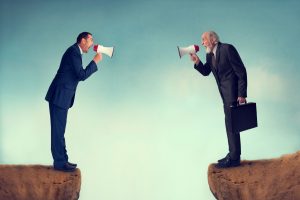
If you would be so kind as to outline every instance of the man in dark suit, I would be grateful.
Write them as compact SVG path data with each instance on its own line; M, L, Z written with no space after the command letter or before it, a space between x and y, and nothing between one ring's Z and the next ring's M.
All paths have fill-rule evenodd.
M217 166L220 168L226 168L240 165L240 157L241 151L240 136L239 132L233 132L230 120L231 119L230 112L230 106L246 103L247 93L247 75L245 67L237 51L233 45L229 44L221 43L217 34L212 31L202 33L202 44L206 49L206 62L204 65L196 54L191 54L191 60L195 63L194 68L204 76L208 76L212 72L216 80L219 91L223 102L225 117L225 122L228 141L229 151L225 158L219 160Z
M74 100L77 86L80 81L84 81L92 74L98 70L97 63L102 60L102 55L98 52L85 69L82 66L82 54L87 53L89 49L93 44L93 38L91 33L83 32L78 35L76 43L67 49L63 56L58 70L49 88L45 98L49 103L51 127L51 150L54 161L54 169L62 171L70 172L75 170L77 165L69 162L66 147L64 134L67 120L68 109L72 107Z

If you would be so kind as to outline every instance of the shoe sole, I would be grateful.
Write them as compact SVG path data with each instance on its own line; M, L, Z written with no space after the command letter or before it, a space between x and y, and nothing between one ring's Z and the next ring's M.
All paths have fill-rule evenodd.
M241 165L239 162L239 164L235 164L228 166L222 166L218 165L221 163L219 163L214 166L217 168L228 168L237 167Z
M68 172L73 172L77 169L76 168L72 169L67 169L69 170L63 169L55 168L53 169L57 171Z

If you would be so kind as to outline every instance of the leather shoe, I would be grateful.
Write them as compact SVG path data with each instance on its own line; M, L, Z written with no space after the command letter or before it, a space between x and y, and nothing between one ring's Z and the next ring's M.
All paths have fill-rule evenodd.
M220 162L215 166L218 168L225 168L236 167L240 165L240 158L239 158L235 160L231 159L229 155L226 159Z
M67 162L68 164L72 166L77 167L77 164L75 163Z
M218 163L223 162L230 156L229 153L225 156L225 157L219 160L218 159Z
M67 162L68 163L66 163L62 166L54 166L54 169L60 171L67 172L71 172L75 171L76 167L71 165Z

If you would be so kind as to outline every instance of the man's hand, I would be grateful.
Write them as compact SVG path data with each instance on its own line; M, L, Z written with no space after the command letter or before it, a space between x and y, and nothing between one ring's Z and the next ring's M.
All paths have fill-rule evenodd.
M100 61L102 60L102 54L100 53L96 53L96 55L95 55L93 60L96 64Z
M244 104L248 101L245 100L247 99L243 97L238 97L238 99L237 100L239 105Z
M200 61L199 57L195 54L190 54L190 57L192 61L193 61L195 65L197 65L201 62Z

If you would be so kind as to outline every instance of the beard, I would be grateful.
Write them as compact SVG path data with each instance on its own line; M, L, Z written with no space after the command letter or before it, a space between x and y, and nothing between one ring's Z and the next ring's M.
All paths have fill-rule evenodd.
M206 53L208 54L212 52L212 49L209 47L205 47L206 49Z

